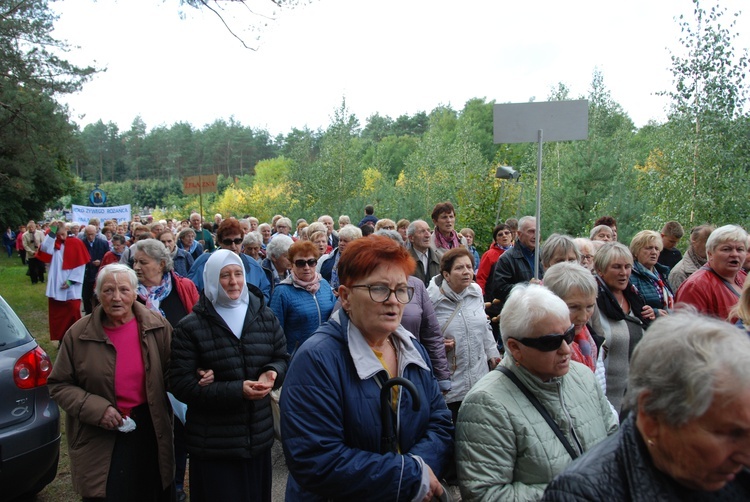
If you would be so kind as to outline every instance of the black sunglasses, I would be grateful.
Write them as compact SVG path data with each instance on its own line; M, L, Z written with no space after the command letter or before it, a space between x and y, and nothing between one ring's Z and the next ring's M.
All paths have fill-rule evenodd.
M294 265L299 268L303 268L306 264L310 267L314 267L317 265L318 261L317 259L311 259L305 260L299 259L294 261Z
M242 243L244 239L240 238L235 238L237 239L224 239L221 241L224 246L229 246L233 244L238 245Z
M548 352L558 350L562 344L563 340L569 345L573 342L575 335L575 325L571 325L565 332L564 334L550 334L535 338L528 337L524 338L520 338L509 337L528 347L544 352Z

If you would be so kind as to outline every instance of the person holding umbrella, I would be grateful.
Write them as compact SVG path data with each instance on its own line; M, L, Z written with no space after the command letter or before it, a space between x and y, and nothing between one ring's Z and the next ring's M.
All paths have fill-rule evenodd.
M328 500L407 500L428 501L445 493L439 481L453 450L451 416L430 368L427 351L400 323L404 308L414 293L407 280L416 264L406 249L387 237L372 236L351 242L341 256L338 267L341 308L298 349L289 369L281 397L281 428L284 452L289 472L286 491L286 501ZM386 409L381 408L381 391L386 393ZM410 381L392 381L396 376Z

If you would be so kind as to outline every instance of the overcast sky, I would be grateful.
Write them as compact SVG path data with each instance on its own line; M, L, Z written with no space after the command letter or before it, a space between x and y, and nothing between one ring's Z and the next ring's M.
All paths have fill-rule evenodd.
M570 87L573 97L586 96L595 67L603 73L606 87L639 127L652 120L664 120L666 100L655 93L671 89L670 50L681 51L676 16L693 12L691 0L632 0L624 2L538 0L533 2L498 0L317 0L309 5L276 13L276 18L258 33L242 32L244 26L266 22L226 1L228 21L257 51L245 50L212 13L185 9L180 17L179 0L65 0L51 4L61 15L54 35L78 46L67 57L78 64L93 64L108 69L88 82L80 93L62 98L70 107L73 120L82 126L100 120L115 122L124 131L139 114L150 128L185 121L199 128L217 119L233 117L244 125L268 130L272 135L289 132L293 127L326 128L343 97L363 125L374 112L393 117L433 109L442 103L460 111L467 100L477 97L500 102L544 101L559 81ZM737 48L750 46L750 23L745 12L739 19ZM732 13L739 10L747 0L722 0ZM271 2L255 0L259 8Z

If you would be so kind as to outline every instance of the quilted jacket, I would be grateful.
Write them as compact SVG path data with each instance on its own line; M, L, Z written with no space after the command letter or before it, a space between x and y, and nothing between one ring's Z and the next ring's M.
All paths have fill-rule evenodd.
M510 379L498 370L493 370L469 391L459 411L456 429L456 457L460 490L463 501L531 501L540 499L547 484L573 460L545 420ZM571 361L569 373L544 383L521 366L516 366L511 354L506 353L501 364L513 371L549 412L572 446L580 451L586 451L617 430L618 424L591 370L585 366Z
M602 442L573 463L551 482L545 491L542 501L549 502L591 501L622 501L643 502L662 501L671 502L713 500L750 500L750 472L746 469L738 473L734 481L726 485L722 490L708 494L692 491L677 484L669 478L655 469L647 449L637 429L632 414L623 423L619 433Z
M300 345L312 335L319 326L327 321L337 300L330 285L325 279L321 279L318 291L314 294L293 283L291 275L275 286L270 303L270 307L278 319L285 333L288 353L293 355Z
M172 357L170 361L170 389L177 399L187 404L186 441L189 454L206 458L245 459L254 457L272 447L273 440L273 423L270 396L254 401L243 399L243 380L257 380L260 374L268 370L277 371L275 387L281 387L286 373L288 358L284 334L274 314L266 305L261 290L248 283L250 301L240 340L234 335L206 296L202 294L192 313L182 319L175 328L172 340ZM200 367L214 370L215 382L205 387L198 386L197 371Z

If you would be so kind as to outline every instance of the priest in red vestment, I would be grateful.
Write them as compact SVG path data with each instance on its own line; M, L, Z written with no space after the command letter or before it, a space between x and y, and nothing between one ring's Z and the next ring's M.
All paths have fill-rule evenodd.
M64 222L56 221L50 226L50 230L41 245L36 257L49 265L46 293L49 303L49 319L50 339L59 341L70 327L81 318L81 308L82 284L84 279L85 267L89 260L89 253L82 241L76 238L67 239L68 231Z

